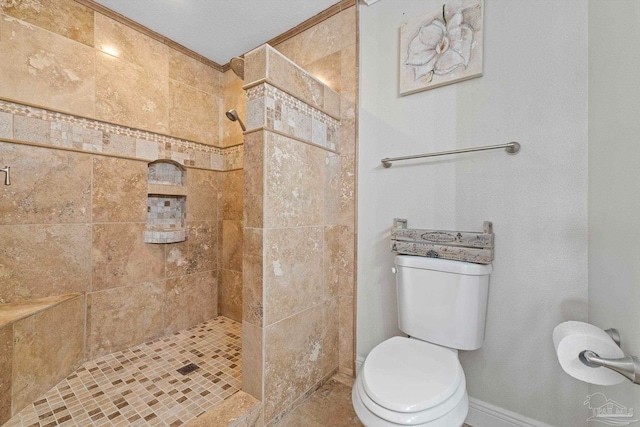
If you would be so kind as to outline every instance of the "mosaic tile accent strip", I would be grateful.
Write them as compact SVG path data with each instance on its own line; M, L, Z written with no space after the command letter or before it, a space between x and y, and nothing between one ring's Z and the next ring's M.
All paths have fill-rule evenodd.
M244 148L242 144L238 146L230 147L225 149L224 164L223 168L225 171L239 169L243 169L243 164Z
M264 83L247 89L247 129L254 129L263 126L313 143L332 150L338 151L338 133L340 122L321 111L308 105L304 102L267 83Z
M2 138L14 138L22 141L92 152L137 158L142 160L153 161L159 159L170 159L186 166L217 170L224 170L225 164L242 165L242 156L238 154L238 150L224 149L164 135L80 117L2 100L0 100L0 112L3 123L13 123L13 130L4 124L0 129Z
M166 338L147 343L88 362L31 405L9 420L3 427L104 426L162 426L179 427L219 404L241 389L241 324L223 317L219 317ZM193 362L200 368L186 375L179 374L176 369Z

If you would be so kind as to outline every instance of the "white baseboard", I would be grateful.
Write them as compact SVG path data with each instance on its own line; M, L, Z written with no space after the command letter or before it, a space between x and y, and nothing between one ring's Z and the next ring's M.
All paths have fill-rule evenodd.
M473 427L552 427L550 425L537 421L516 413L507 410L473 398L469 398L469 412L465 423Z

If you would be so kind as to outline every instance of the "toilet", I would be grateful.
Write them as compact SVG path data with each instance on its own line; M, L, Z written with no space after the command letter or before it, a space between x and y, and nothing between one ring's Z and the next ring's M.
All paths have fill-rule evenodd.
M458 350L475 350L483 345L489 282L492 266L427 257L398 255L395 260L399 329L410 337L393 337L376 346L369 354L357 375L352 391L352 401L356 413L366 427L407 426L456 427L462 426L467 415L469 405L464 372L458 360Z

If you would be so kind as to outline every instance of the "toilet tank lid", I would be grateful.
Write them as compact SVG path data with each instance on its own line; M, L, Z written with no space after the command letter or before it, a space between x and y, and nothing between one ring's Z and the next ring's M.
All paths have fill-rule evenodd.
M477 264L466 262L443 259L418 256L404 255L398 255L395 259L396 266L430 270L465 275L489 275L492 271L492 264Z

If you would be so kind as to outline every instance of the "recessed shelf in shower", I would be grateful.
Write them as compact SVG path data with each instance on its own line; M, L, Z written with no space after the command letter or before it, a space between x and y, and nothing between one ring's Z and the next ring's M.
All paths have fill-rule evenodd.
M173 243L187 240L186 207L187 202L186 185L186 169L176 162L169 160L158 160L149 164L148 169L148 190L147 223L143 238L145 243Z

